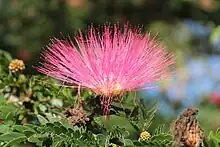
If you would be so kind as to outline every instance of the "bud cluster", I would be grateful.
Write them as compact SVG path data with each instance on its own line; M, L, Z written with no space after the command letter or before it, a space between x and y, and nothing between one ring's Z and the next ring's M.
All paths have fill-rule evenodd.
M144 141L148 140L151 136L149 132L145 131L143 131L140 135L140 136L139 140Z
M25 69L25 65L23 61L22 60L14 59L16 60L12 60L10 63L8 69L9 67L9 71L10 69L13 73L24 70Z

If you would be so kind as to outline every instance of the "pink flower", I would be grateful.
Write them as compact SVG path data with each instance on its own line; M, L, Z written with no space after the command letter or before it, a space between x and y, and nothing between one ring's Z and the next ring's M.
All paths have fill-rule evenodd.
M145 89L147 84L153 83L165 78L170 75L168 68L170 65L174 64L173 55L167 53L164 45L156 40L151 39L150 34L141 34L141 28L129 28L126 24L122 30L116 24L112 27L104 25L103 28L96 29L92 27L86 32L87 36L83 36L81 32L75 38L75 42L68 40L63 40L53 39L52 42L43 53L44 62L42 67L37 68L38 71L45 74L56 78L67 83L80 85L82 87L90 89L97 94L102 96L102 103L108 110L113 98L113 97L126 91L133 91L139 89Z

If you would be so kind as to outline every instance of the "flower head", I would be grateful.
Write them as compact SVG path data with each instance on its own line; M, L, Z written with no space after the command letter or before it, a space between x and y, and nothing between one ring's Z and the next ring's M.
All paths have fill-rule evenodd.
M103 96L107 102L111 103L110 97L113 97L126 91L129 91L146 88L146 84L152 83L169 76L168 67L174 63L172 55L167 53L164 45L155 40L152 39L149 34L141 34L141 28L129 28L126 24L122 30L116 24L113 27L104 25L102 29L96 29L92 27L86 33L87 35L83 36L81 32L76 36L74 41L53 39L51 44L47 47L47 50L43 54L44 61L43 66L37 68L38 71L45 74L56 78L62 81L72 84L76 84L89 89L99 95Z
M148 140L151 136L152 135L148 132L146 131L142 131L144 132L141 132L139 139L139 140L144 141Z
M25 65L23 61L22 60L14 59L16 60L12 60L9 65L8 67L11 71L15 73L16 72L21 71L25 69Z

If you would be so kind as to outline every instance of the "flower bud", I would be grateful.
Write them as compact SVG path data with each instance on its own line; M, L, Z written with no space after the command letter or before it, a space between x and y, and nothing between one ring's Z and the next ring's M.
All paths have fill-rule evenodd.
M16 60L12 60L10 63L8 69L9 67L9 71L10 70L14 73L19 71L23 71L25 69L25 65L23 61L22 60L14 59Z
M145 131L143 131L140 135L139 140L144 141L148 140L151 136L149 132Z

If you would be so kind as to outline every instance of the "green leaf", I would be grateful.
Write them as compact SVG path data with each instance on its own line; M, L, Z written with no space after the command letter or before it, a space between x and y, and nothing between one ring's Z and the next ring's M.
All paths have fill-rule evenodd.
M144 115L145 113L144 118L144 122L142 130L148 130L148 129L150 126L152 122L153 118L154 118L157 111L158 110L156 106L157 103L155 103L150 110L146 111L146 109L143 105L142 110Z
M60 122L62 125L63 126L67 129L72 129L73 127L73 125L70 125L67 121L61 120Z
M98 134L97 136L96 134L97 141L98 139L98 144L102 146L104 146L107 138L105 138L107 137L102 134Z
M10 141L16 138L25 137L26 137L24 134L16 132L9 132L5 133L1 135L0 136L0 140L3 141Z
M32 143L36 143L37 146L43 146L43 140L38 139L43 136L41 134L37 135L39 134L34 134L28 138L28 141Z
M40 110L44 113L46 113L44 112L48 109L47 108L45 105L41 104L39 104L38 106Z
M140 130L141 127L139 126L137 126L139 125L134 123L136 122L129 121L130 123L137 132L141 132L141 128Z
M47 113L45 114L50 123L58 122L59 120L60 119L51 115L53 114L49 113Z
M18 110L16 106L12 104L3 104L5 105L1 105L0 108L0 119L6 120L5 119L11 120L14 119L15 114L19 111Z
M129 119L128 117L130 123L134 128L136 130L139 132L143 131L148 130L157 111L157 106L156 108L157 103L154 103L151 107L150 109L146 108L145 103L144 105L144 100L140 99L139 103L138 101L138 106L135 107L129 117Z
M10 141L5 145L4 146L6 147L12 145L17 145L22 142L26 140L27 139L26 136L22 136L15 138Z
M37 117L41 125L46 125L48 123L47 119L46 119L42 116L38 114Z
M52 141L53 139L52 147L58 147L62 146L62 143L65 142L67 141L65 140L69 137L68 136L62 135L57 135L54 137L53 137Z
M19 132L23 132L24 131L24 127L21 125L15 125L11 128L14 130L15 130Z
M165 125L164 124L159 126L155 129L154 134L154 135L158 135L162 133L165 133L164 128Z
M37 132L33 129L29 127L24 125L25 126L21 125L15 125L11 128L13 128L13 130L15 130L19 132L25 132L27 131L35 133Z
M4 120L4 124L13 125L15 122L12 120Z
M214 135L213 131L210 131L210 132L208 136L209 141Z
M34 134L28 138L28 140L29 142L34 143L41 142L38 138L37 134Z
M32 129L35 130L35 128L38 126L31 124L24 124L24 126Z
M5 133L9 131L10 127L10 125L0 125L0 133Z
M123 141L124 145L129 146L134 146L133 142L129 139L124 139L124 143Z

